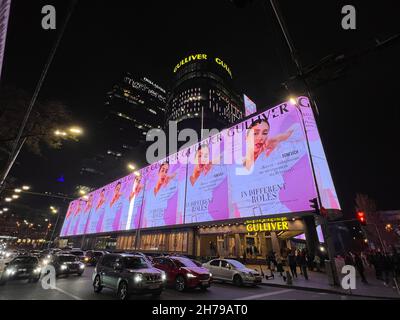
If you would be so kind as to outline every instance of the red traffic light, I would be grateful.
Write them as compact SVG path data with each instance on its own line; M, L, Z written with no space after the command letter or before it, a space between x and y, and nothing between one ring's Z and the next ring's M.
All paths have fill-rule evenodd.
M357 214L357 219L362 225L366 225L367 224L366 221L366 217L365 212L361 211L358 211Z

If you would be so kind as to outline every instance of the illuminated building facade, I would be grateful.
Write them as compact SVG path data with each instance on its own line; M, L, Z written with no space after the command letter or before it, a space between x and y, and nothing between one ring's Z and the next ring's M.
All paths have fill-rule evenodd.
M199 131L201 128L208 129L221 129L243 118L243 98L234 89L232 72L229 66L219 57L206 54L195 54L187 57L180 61L173 70L175 79L171 95L168 100L167 109L167 121L178 121L178 129L191 128Z

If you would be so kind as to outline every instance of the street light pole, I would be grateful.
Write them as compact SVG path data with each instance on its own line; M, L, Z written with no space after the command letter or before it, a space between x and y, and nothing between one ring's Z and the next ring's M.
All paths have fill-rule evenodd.
M56 222L53 229L51 237L48 244L48 249L50 249L51 244L53 240L54 234L57 227L61 212L61 210L58 210L58 213Z
M315 113L319 116L319 111L312 94L308 83L304 76L303 68L299 59L297 51L292 40L285 22L281 13L279 9L279 5L277 4L276 0L270 0L270 3L283 34L287 45L289 49L291 57L296 67L299 76L302 80L306 90L307 94L311 101L311 106L315 109Z
M328 222L328 218L324 216L320 216L322 230L326 244L328 248L328 253L332 274L333 286L339 286L339 281L338 274L335 262L334 247L329 229ZM305 122L303 113L300 106L297 101L295 105L300 114L300 116L304 130L309 157L310 162L315 186L316 188L319 207L322 208L322 202L318 183L315 172L314 162L312 156L309 140L307 128Z

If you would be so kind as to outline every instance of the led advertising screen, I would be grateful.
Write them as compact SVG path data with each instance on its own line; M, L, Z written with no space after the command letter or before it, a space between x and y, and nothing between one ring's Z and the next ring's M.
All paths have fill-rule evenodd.
M302 127L298 109L289 103L285 103L255 116L227 131L226 136L235 138L232 146L235 157L235 163L228 166L230 202L233 218L254 217L276 214L306 211L310 209L309 200L316 197L316 193L305 136Z
M322 206L327 209L332 209L341 210L340 206L327 160L322 143L311 107L309 99L305 97L299 97L298 102L304 120L304 124L307 130L307 134L311 152L311 156L313 161L315 175L319 188L321 198Z
M256 105L248 96L244 95L245 114L246 117L256 113L257 112L257 108Z
M194 223L208 221L214 221L228 219L230 211L229 209L228 174L227 165L222 164L222 156L220 150L223 150L223 140L219 139L209 139L190 148L188 167L186 197L185 223Z
M183 223L186 168L185 162L180 155L176 154L143 169L145 170L146 183L144 193L144 201L141 224L142 229L143 228L174 225Z
M325 155L308 99L300 96L295 104L287 102L265 111L183 150L167 158L144 168L138 173L125 177L91 193L87 201L77 200L70 204L61 234L63 236L99 233L186 224L311 211L309 200L318 197L314 180L318 183L323 205L326 209L340 209L336 193ZM315 166L315 180L312 171L311 158Z

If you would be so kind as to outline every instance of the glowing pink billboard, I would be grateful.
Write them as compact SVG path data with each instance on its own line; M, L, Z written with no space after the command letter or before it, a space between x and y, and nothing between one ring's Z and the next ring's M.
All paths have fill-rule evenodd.
M341 210L315 121L308 99L300 96L296 103L286 102L260 113L234 126L180 151L180 152L146 167L139 172L125 177L91 193L87 201L78 200L71 203L60 236L66 236L189 224L253 217L265 217L272 215L312 211L309 200L317 197L316 180L319 188L323 206L327 209ZM315 178L311 164L311 158L314 164Z
M149 166L144 169L146 179L143 208L141 223L141 228L155 227L182 224L183 220L186 168L185 162L177 153L155 164Z
M257 107L255 103L246 95L244 95L244 101L245 111L245 115L246 117L256 113L257 111Z

